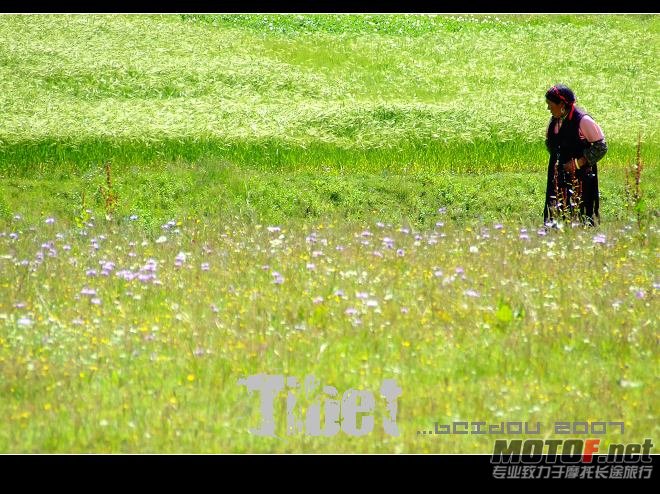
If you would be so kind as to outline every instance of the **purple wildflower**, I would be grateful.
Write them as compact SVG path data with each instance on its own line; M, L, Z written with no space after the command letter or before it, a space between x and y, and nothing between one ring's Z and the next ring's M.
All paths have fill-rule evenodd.
M55 222L55 218L51 217L50 217L45 220L46 225L47 224L54 224Z
M604 244L606 243L606 237L605 235L601 233L602 234L597 234L597 235L593 237L593 243Z
M316 235L318 235L314 232L313 232L308 236L306 237L306 241L308 244L312 244L317 242L317 238Z
M201 270L204 271L209 271L210 267L210 264L208 263L202 263L201 266Z
M116 277L117 276L124 279L128 281L132 281L136 276L136 274L129 270L121 270L117 272L116 273Z
M272 272L273 279L273 283L279 285L283 284L284 280L284 279L280 273L278 272Z
M145 271L150 272L155 272L157 268L157 261L153 259L148 259L146 263L141 270Z
M103 271L113 271L115 267L115 263L111 261L101 261L100 263Z

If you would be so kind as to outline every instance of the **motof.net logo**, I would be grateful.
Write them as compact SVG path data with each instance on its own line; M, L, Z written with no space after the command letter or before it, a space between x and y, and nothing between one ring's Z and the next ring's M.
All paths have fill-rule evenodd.
M333 436L341 431L351 436L363 436L373 431L377 424L377 418L385 433L392 436L399 436L399 430L396 423L397 409L397 400L403 391L392 378L383 380L379 390L379 401L371 390L347 389L341 396L334 386L324 386L313 376L306 376L304 381L294 376L258 374L237 380L239 385L247 387L249 397L257 393L261 418L259 428L249 428L249 433L261 436L277 437L276 424L286 418L286 435L303 434L313 436ZM382 413L377 417L377 401ZM281 410L285 404L286 412Z
M600 445L601 439L594 438L584 439L531 439L523 440L519 439L511 440L499 439L495 441L491 464L504 464L517 463L521 464L552 463L593 463L652 463L651 451L654 446L650 438L646 438L643 443L610 444L607 451L600 451Z

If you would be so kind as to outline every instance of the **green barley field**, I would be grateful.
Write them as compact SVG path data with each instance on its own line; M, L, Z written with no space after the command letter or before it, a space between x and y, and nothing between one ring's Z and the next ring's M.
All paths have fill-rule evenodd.
M496 439L601 438L600 452L612 444L658 440L658 211L660 19L654 15L0 15L0 453L491 453ZM549 116L543 93L558 81L569 85L606 134L610 150L599 165L602 225L590 230L569 224L547 231L541 223L548 155L543 140ZM241 383L258 374L282 375L288 384L273 398L274 438L254 433L263 423L260 395ZM428 434L456 422L527 423L537 434ZM397 382L395 433L381 388L387 380ZM350 412L350 390L361 390L357 415ZM556 433L556 422L570 422L570 435ZM333 419L334 406L343 410L337 424Z

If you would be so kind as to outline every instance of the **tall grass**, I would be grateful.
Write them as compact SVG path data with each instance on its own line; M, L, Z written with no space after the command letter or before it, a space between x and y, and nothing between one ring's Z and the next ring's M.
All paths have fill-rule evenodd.
M606 161L614 166L625 164L640 129L647 136L646 149L653 159L658 155L656 94L658 22L656 16L295 16L4 15L0 17L0 109L0 174L28 174L42 166L57 171L64 165L72 171L109 158L145 164L174 159L194 160L202 156L258 166L315 166L322 160L356 170L405 165L411 161L427 169L481 170L543 169L545 158L540 144L549 117L542 97L546 88L558 80L573 86L580 102L601 124L613 149Z
M248 222L270 222L333 217L346 220L367 220L375 215L386 221L403 222L420 227L431 227L437 207L446 207L450 218L467 223L508 219L523 222L541 222L545 183L539 173L521 172L480 173L460 175L445 171L385 170L357 173L344 170L299 170L283 173L279 170L256 170L237 166L227 162L201 161L193 165L180 162L144 170L136 165L112 169L112 213L125 223L131 215L139 215L138 223L149 230L156 229L170 218L191 216L231 220L239 217ZM35 222L48 212L62 218L76 218L87 209L99 215L106 215L109 190L102 165L98 165L77 176L67 178L66 173L28 178L8 178L0 186L0 218L10 219L17 211ZM624 171L620 169L600 173L600 205L603 222L627 221L634 216L627 204ZM646 206L642 214L646 222L657 218L657 170L647 169L642 186Z
M434 227L419 229L376 221L329 223L291 221L272 225L199 217L173 218L152 234L134 224L90 218L82 228L57 216L48 222L14 218L0 225L0 452L328 452L491 453L495 435L420 436L416 432L456 421L525 421L542 423L543 438L566 438L551 432L556 421L587 422L624 421L625 433L612 429L601 437L601 451L610 443L637 442L657 435L657 288L655 269L658 230L651 224L648 245L641 244L628 226L609 223L597 232L580 229L549 233L520 223L462 225L436 212ZM341 432L332 437L286 436L284 394L277 400L277 439L254 436L248 430L260 426L259 402L237 381L258 373L312 376L342 392L352 388L377 391L383 379L395 379L403 391L398 403L399 437L385 435L381 426L383 403L379 401L374 432L359 438ZM310 398L299 393L299 405L308 407Z

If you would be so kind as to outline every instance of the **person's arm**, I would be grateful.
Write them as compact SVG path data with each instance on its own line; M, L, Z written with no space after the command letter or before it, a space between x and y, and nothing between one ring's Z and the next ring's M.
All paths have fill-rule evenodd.
M585 115L580 122L580 132L590 144L590 146L584 150L584 156L578 159L578 167L595 164L604 157L608 149L604 134L601 129L591 117Z
M565 170L572 172L585 166L595 164L604 157L608 149L604 134L600 128L591 117L585 115L581 120L579 129L581 136L585 138L590 144L585 150L583 156L576 160L572 160L564 165Z
M607 152L608 148L605 138L599 140L591 143L590 147L586 148L584 152L584 156L578 160L578 166L580 167L588 165L586 164L592 165L596 163L602 159Z

